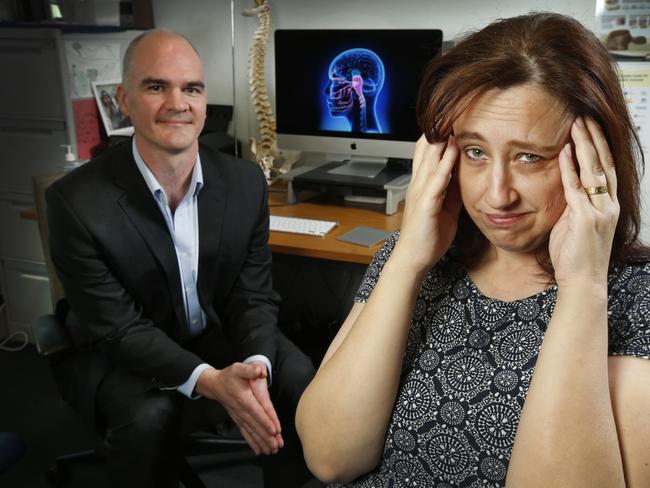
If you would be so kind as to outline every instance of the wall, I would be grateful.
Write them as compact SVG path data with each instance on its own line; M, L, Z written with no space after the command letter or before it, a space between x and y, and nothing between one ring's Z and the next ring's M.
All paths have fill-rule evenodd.
M494 19L516 15L532 11L553 11L573 16L590 28L594 28L595 0L530 0L526 2L519 0L499 0L487 2L483 0L409 0L402 2L391 0L330 0L326 2L311 0L267 0L271 3L274 28L442 28L445 40L450 40L464 31L482 27ZM234 99L236 123L235 131L239 140L246 141L257 134L257 123L250 102L247 83L247 55L258 20L240 15L243 9L253 7L255 0L234 0L234 64L235 92L232 83L231 4L230 0L193 0L180 7L176 0L153 0L156 26L175 29L186 35L195 43L205 61L209 102L214 103L232 104ZM266 62L267 84L272 101L274 89L273 78L273 41L269 42ZM650 243L650 211L646 211L644 220L645 224L642 236ZM643 181L644 193L650 196L650 176Z
M153 0L155 27L172 29L181 33L190 39L200 53L204 63L209 103L233 105L231 21L230 0L192 0L182 3L175 0Z
M520 14L533 10L551 10L571 15L591 27L594 22L595 0L552 0L523 2L519 0L500 0L488 2L481 0L462 0L454 2L437 0L410 0L403 2L391 0L330 0L326 2L311 0L269 0L272 8L273 28L442 28L445 40L449 40L465 30L481 27L493 19ZM153 0L156 26L177 30L187 36L196 46L205 61L209 103L232 104L235 98L238 136L243 140L256 133L257 126L250 102L247 83L247 56L257 22L256 18L242 16L241 11L254 5L254 0L234 0L235 54L235 71L236 89L233 97L232 85L231 4L229 0L192 0L181 5L175 0ZM269 42L266 62L269 93L273 99L273 41Z

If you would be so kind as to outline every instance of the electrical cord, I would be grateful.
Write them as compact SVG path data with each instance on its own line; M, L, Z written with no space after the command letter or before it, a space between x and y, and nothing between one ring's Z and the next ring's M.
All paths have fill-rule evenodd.
M0 342L0 350L10 352L16 352L21 350L25 348L29 343L29 336L26 332L22 331L15 331L6 338ZM6 346L7 343L13 340L16 336L22 336L23 343L16 346ZM0 315L4 311L6 304L3 302L0 306Z

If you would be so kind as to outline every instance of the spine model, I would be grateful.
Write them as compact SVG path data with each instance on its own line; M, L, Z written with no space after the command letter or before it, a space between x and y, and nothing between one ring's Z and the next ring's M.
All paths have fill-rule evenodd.
M269 99L265 79L265 61L266 49L272 25L271 10L265 0L256 0L256 7L244 10L241 15L248 16L258 16L258 26L254 33L253 43L249 52L248 76L249 88L259 126L260 137L257 142L254 138L250 139L251 149L256 161L264 171L267 181L271 181L274 162L278 157L278 152L276 138L276 122Z

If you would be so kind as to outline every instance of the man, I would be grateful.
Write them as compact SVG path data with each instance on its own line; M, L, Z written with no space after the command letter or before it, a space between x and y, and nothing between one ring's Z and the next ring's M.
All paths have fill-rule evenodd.
M265 486L300 486L308 477L292 422L297 400L314 372L309 360L277 330L277 298L271 286L271 257L268 245L268 211L266 182L258 167L202 147L197 143L206 114L206 96L201 59L189 42L177 33L153 30L136 38L127 49L118 97L123 115L130 117L136 132L131 142L116 147L53 184L46 192L52 257L71 308L64 320L78 351L59 365L65 397L104 434L112 486L155 487L178 486L179 431L203 425L224 408L253 450L263 456Z

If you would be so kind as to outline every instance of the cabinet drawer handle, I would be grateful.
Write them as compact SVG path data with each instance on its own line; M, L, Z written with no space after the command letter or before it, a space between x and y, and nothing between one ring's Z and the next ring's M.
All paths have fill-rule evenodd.
M45 282L49 282L49 278L45 276L38 275L29 273L20 273L20 277L24 279L28 279Z

